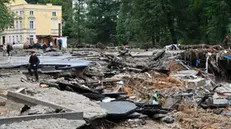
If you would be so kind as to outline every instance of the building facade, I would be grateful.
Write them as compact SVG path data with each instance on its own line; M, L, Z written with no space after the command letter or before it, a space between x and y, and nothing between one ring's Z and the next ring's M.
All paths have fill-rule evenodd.
M22 0L15 0L9 4L9 6L10 10L15 14L14 22L14 26L11 27L7 29L2 33L0 35L0 44L9 43L20 43L33 42L37 42L37 37L50 35L51 36L61 36L62 34L62 30L61 26L62 22L62 7L60 6L55 6L51 4L44 5L32 4L28 4L26 1Z

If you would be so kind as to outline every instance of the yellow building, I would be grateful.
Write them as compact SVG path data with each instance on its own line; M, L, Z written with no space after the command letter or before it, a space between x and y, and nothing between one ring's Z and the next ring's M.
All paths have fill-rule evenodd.
M51 4L44 5L32 4L28 4L26 1L22 0L15 0L8 5L11 10L15 13L14 26L5 30L4 32L0 34L0 44L7 43L24 43L32 41L37 42L37 38L40 37L44 36L49 35L56 37L57 36L62 36L61 23L62 25L62 7L60 6L55 6Z

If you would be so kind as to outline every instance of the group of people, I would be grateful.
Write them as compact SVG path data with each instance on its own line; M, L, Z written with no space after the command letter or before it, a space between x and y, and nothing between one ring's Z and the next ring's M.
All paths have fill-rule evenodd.
M63 49L62 48L62 40L60 39L57 40L59 50ZM53 43L54 42L50 41L49 46L52 50L53 47Z

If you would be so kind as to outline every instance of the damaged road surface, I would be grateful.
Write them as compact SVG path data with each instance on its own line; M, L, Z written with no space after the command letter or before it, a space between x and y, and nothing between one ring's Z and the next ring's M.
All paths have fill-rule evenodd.
M1 73L0 82L1 95L6 98L0 100L0 113L2 114L0 118L0 128L7 129L15 128L32 129L36 128L61 129L74 129L78 128L85 129L129 129L133 128L146 129L155 128L178 129L211 129L230 128L230 124L229 119L231 112L230 106L231 102L231 87L229 83L222 81L219 71L226 72L216 61L220 61L224 62L223 58L228 59L230 51L216 50L211 55L211 50L201 50L197 56L194 49L190 50L149 50L149 51L133 49L119 50L112 48L101 52L103 50L95 49L77 50L73 49L70 53L66 52L63 55L57 52L40 53L39 59L41 60L39 72L40 82L34 82L27 74L27 70L28 56L19 56L15 55L10 58L3 58L0 62ZM216 51L219 58L215 58ZM223 54L221 59L219 53ZM199 56L201 60L198 62ZM195 67L194 63L197 63Z

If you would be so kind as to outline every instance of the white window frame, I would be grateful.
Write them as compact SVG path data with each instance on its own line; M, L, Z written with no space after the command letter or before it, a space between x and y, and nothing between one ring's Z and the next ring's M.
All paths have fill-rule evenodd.
M23 42L23 38L21 34L20 36L20 40L21 44Z
M32 9L30 12L30 16L33 16L34 15L34 11Z
M32 19L30 22L29 20L29 29L34 29L35 27L35 23Z
M22 11L20 11L20 16L22 17L24 12Z
M24 28L23 27L22 28L23 24L21 19L20 22L20 29Z
M29 40L31 44L33 40L34 42L34 35L29 35Z
M18 21L16 21L16 25L15 28L18 29Z
M11 36L9 36L9 41L11 44Z
M56 17L57 16L57 12L52 12L52 16Z
M16 42L17 44L19 40L18 39L18 35L16 35Z
M52 19L52 28L50 29L58 29L58 20L56 19Z

